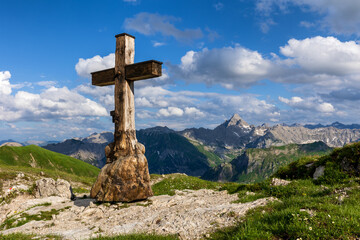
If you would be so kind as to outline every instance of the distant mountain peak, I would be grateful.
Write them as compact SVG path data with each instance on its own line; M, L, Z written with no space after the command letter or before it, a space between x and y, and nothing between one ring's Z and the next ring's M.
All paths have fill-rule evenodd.
M236 113L234 114L233 115L230 119L230 120L234 119L235 120L242 120L242 118L240 117L241 116Z
M161 133L170 133L175 131L171 129L170 129L166 126L157 126L155 127L144 129L139 130L145 132L150 133L154 132Z
M226 123L226 127L232 126L236 126L244 128L250 128L250 125L245 121L237 114L235 113Z

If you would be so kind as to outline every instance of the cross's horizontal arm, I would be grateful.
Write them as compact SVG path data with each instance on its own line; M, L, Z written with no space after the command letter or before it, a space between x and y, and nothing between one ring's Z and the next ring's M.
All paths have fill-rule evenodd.
M131 81L142 80L150 78L159 77L162 75L162 62L157 61L153 60L148 61L127 65L125 67L125 79ZM110 68L112 69L108 69L91 73L92 75L92 85L100 86L104 86L111 85L115 84L115 68Z

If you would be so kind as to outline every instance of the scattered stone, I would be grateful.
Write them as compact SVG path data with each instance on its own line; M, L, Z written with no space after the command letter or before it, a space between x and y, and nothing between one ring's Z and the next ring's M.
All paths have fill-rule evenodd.
M25 177L24 173L21 172L17 174L17 178L24 178Z
M346 196L347 195L341 195L337 198L339 203L341 204L344 200Z
M308 209L300 209L300 212L304 212L308 213L310 217L314 217L316 214L314 210Z
M45 176L45 174L42 170L40 173L41 176Z
M20 185L16 185L11 187L7 189L6 188L5 195L6 196L11 193L15 191L22 191L20 190L25 191L29 189L29 187L27 186L22 184L18 184Z
M305 165L308 169L310 167L313 166L314 163L309 163Z
M247 195L256 195L256 193L247 191L246 194Z
M64 197L69 199L73 199L74 197L74 193L73 195L72 189L69 182L65 180L59 178L56 182L54 179L50 178L44 178L36 181L35 197L38 198L42 198L51 196L55 196Z
M320 177L324 175L325 166L320 166L316 168L314 173L313 175L313 179L316 180Z
M290 181L277 178L273 178L271 181L271 186L285 186L289 184L290 183L292 182Z

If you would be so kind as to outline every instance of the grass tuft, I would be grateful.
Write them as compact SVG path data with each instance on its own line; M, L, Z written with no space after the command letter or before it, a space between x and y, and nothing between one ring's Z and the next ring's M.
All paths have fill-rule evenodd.
M176 190L186 190L184 189L193 190L206 189L221 190L225 190L234 191L234 189L237 189L240 184L234 183L225 183L213 182L200 179L196 177L189 176L181 174L171 174L173 175L168 175L165 179L159 182L152 186L152 189L155 196L160 195L170 195L170 196L174 195Z

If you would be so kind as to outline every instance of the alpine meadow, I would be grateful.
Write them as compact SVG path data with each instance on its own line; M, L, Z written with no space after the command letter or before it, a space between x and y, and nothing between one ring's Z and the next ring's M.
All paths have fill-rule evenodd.
M229 240L265 240L360 239L360 111L356 106L360 106L360 0L335 1L331 0L250 0L170 1L160 0L48 1L0 1L0 239L9 240L53 239L60 240Z

